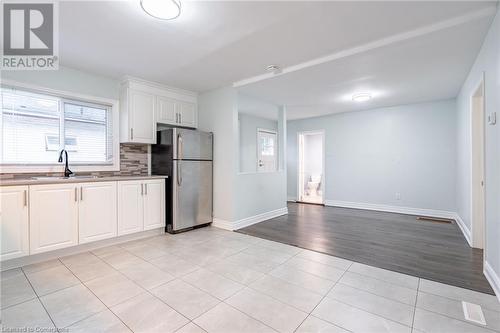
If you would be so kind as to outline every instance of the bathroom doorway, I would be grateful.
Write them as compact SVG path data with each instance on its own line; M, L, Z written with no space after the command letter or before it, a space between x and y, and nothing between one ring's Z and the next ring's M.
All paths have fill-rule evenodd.
M319 130L315 131L298 132L298 201L301 202L315 204L324 204L325 162L324 154L325 139L324 130Z

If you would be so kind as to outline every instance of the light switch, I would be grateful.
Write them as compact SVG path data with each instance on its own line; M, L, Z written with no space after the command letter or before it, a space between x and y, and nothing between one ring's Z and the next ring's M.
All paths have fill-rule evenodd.
M488 124L491 125L495 125L496 123L496 112L494 112L488 115Z

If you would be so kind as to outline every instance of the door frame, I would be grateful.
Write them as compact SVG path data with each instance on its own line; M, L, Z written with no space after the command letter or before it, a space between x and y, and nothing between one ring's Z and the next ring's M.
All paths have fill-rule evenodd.
M486 245L486 216L485 203L486 199L485 182L485 133L486 129L485 122L486 117L485 102L485 78L483 72L478 82L474 87L469 97L470 109L470 125L471 147L470 154L471 160L470 164L471 170L470 184L471 188L470 196L471 210L471 246L475 248L485 249ZM478 92L482 98L482 104L479 113L476 105ZM478 165L474 162L478 159L483 162ZM482 180L483 185L480 187L477 181ZM479 204L479 210L475 208Z
M325 204L326 184L326 173L325 164L326 156L325 139L326 135L324 129L317 130L301 131L297 132L297 177L297 186L296 201L302 201L300 196L301 192L301 174L300 170L302 169L300 137L306 135L322 135L322 180L323 178L322 185L322 202L319 204Z

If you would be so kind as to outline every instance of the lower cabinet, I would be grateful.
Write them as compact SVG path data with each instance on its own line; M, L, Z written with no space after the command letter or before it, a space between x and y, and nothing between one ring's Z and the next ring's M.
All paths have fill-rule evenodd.
M81 244L113 237L117 236L117 189L116 182L97 182L95 183L83 183L79 185L79 243Z
M140 231L153 229L165 226L165 179L153 179L155 180L135 181L122 181L118 183L118 235L122 235Z
M122 181L118 183L118 235L123 235L141 231L144 229L143 223L144 208L143 201L143 181Z
M144 230L148 230L157 228L164 227L166 222L165 209L165 180L162 179L158 180L148 180L144 182Z
M54 185L42 185L30 186L30 254L35 254L67 247L78 244L78 191L77 184L56 184Z
M1 187L0 190L0 237L1 247L0 260L6 260L24 256L29 254L29 242L28 197L29 186L14 186L10 187Z
M32 254L36 254L123 235L158 228L165 226L165 179L148 179L143 180L75 183L21 186L0 186L0 250L0 261L12 259Z

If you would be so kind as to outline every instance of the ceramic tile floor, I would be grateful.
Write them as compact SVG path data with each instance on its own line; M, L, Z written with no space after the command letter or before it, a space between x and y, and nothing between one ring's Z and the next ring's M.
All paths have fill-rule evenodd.
M67 332L211 332L215 333L300 332L500 332L500 305L495 297L357 263L338 258L211 227L176 235L163 235L113 246L3 272L1 276L1 307L2 329L11 328L56 329ZM484 326L466 321L462 311L462 300L481 305L488 325Z

